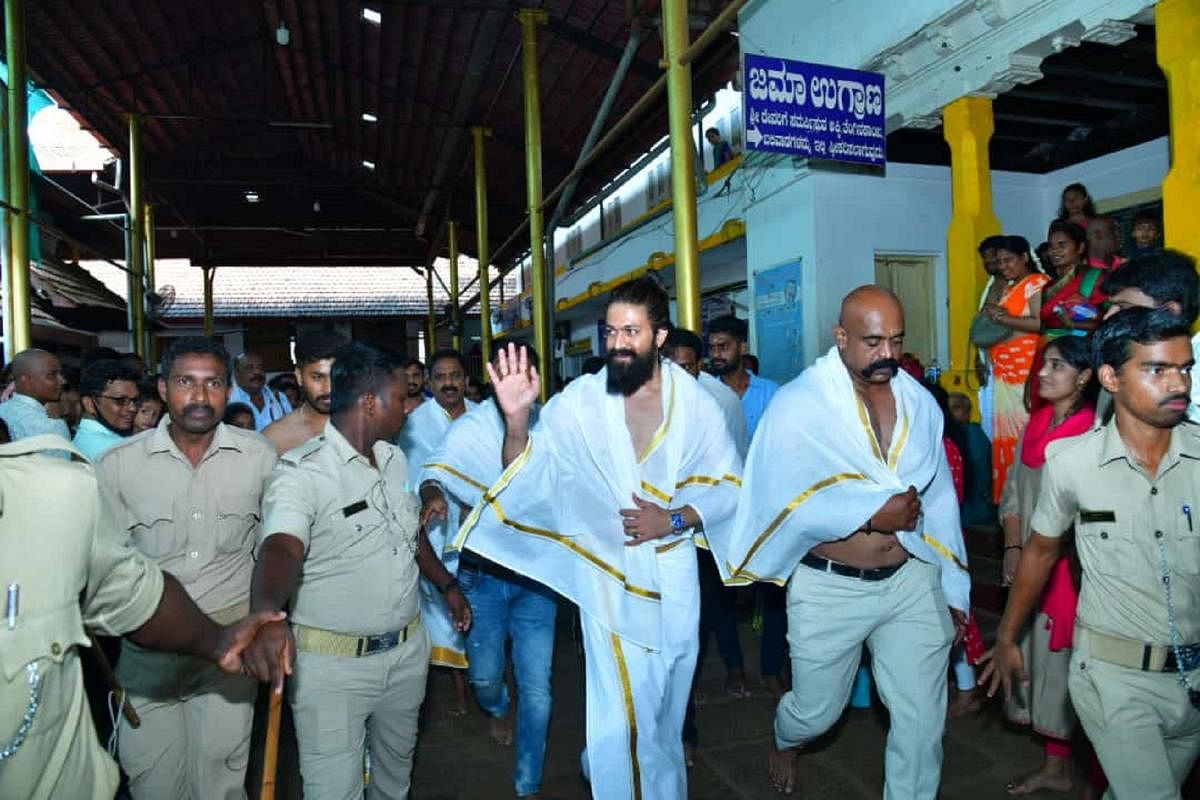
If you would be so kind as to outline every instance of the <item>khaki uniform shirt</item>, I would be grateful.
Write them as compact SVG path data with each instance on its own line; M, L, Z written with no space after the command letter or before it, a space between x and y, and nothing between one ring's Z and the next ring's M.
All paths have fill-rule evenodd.
M131 546L126 532L112 523L102 504L92 467L85 463L42 458L30 454L50 449L64 450L67 444L57 436L39 436L0 446L0 554L0 593L12 584L19 586L18 608L10 631L6 614L0 618L0 753L11 747L30 706L32 665L36 667L38 705L22 745L0 763L0 796L16 798L112 798L118 783L117 767L98 743L84 692L77 646L87 646L86 625L116 636L140 628L157 610L163 590L163 575L156 565ZM0 611L7 612L4 594L0 594Z
M1083 574L1077 621L1088 628L1135 641L1158 645L1171 644L1160 543L1170 572L1174 613L1183 645L1200 641L1200 432L1190 423L1179 424L1172 432L1170 446L1152 478L1132 456L1120 436L1115 420L1082 436L1051 443L1031 527L1042 536L1059 537L1074 524Z
M111 449L98 461L97 472L105 498L113 509L120 527L131 534L136 547L179 580L198 606L221 623L230 623L244 614L249 595L263 487L278 457L272 445L261 435L219 423L211 445L199 465L194 467L168 435L169 417L164 417L158 426Z
M392 444L378 440L372 448L377 468L355 450L331 422L322 435L285 454L270 479L264 496L262 540L274 534L287 534L300 540L306 549L303 576L294 600L290 620L299 624L351 635L372 635L399 630L418 614L416 550L420 502L407 488L408 468L403 452Z

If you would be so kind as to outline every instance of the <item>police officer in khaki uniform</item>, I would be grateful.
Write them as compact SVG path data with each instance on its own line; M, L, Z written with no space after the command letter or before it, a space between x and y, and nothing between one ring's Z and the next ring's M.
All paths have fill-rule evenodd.
M1095 336L1094 351L1098 377L1115 401L1115 419L1090 433L1051 445L1030 538L1026 543L989 665L980 678L1009 695L1015 681L1027 679L1016 638L1039 597L1060 551L1062 536L1073 526L1083 574L1068 685L1074 707L1110 782L1110 795L1121 800L1176 799L1200 748L1200 521L1200 433L1185 423L1193 361L1188 323L1166 311L1137 308L1121 312L1104 323Z
M229 385L230 358L220 343L208 338L187 337L176 340L166 354L159 389L169 412L156 428L110 449L96 466L101 488L120 524L140 551L177 577L200 608L222 624L247 614L262 489L277 459L274 448L260 435L221 424ZM226 675L209 664L185 656L149 652L127 641L116 669L142 722L139 729L121 721L119 754L135 800L233 798L246 796L244 786L257 685L244 675Z
M397 799L407 797L420 708L425 690L431 642L419 616L418 570L445 594L455 623L464 632L470 625L470 609L455 581L429 547L420 518L420 503L407 485L408 467L402 451L390 443L404 424L407 381L399 360L367 345L353 342L336 352L332 373L331 419L323 435L287 453L272 476L264 496L262 538L252 589L252 608L277 611L292 601L292 628L281 623L268 626L245 659L250 673L281 688L284 673L295 672L290 688L305 796L320 799L361 797L364 738L369 733L372 758L372 796Z
M252 618L236 628L222 629L202 614L177 581L132 547L127 537L103 510L92 468L59 436L43 435L0 446L0 551L8 555L0 561L0 753L0 796L13 798L112 799L118 784L118 769L99 744L85 698L77 648L88 644L85 625L112 635L128 634L142 646L177 651L218 662L234 673L242 668L239 655L262 621L279 619L278 614ZM38 454L69 454L79 457L76 463L45 458Z

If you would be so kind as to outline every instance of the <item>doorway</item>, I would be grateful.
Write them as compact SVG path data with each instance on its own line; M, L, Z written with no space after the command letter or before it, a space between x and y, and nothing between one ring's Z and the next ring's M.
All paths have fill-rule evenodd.
M877 253L875 257L875 284L891 291L901 299L905 313L905 351L913 354L925 365L929 365L937 355L936 286L935 260L933 256L909 255L890 255Z

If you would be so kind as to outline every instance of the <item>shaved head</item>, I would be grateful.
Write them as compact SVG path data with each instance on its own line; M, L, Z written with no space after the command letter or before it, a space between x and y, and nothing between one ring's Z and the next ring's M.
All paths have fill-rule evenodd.
M56 402L60 397L64 380L59 359L51 353L38 349L27 349L15 355L11 365L11 370L16 392L29 396L43 403Z
M867 285L855 289L843 299L838 324L834 329L835 340L841 357L853 379L859 382L886 383L894 377L899 369L899 360L903 351L904 327L904 312L899 298L889 290L877 286Z
M30 375L41 369L46 359L54 359L53 354L41 349L32 348L20 352L14 356L11 367L11 371L14 378Z
M869 313L874 313L885 310L895 312L899 317L903 327L903 310L900 299L891 291L875 285L865 285L852 290L842 301L839 317L839 326L845 326L849 319L857 318Z

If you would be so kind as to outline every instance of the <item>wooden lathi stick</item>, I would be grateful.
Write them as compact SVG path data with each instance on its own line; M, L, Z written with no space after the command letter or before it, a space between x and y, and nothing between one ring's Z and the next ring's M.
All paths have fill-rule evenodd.
M260 795L260 800L275 800L275 793L278 753L281 723L282 703L282 692L276 692L271 688L268 723L266 740L264 752L263 771Z

